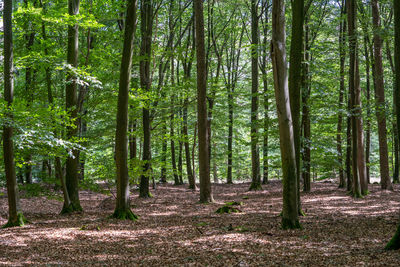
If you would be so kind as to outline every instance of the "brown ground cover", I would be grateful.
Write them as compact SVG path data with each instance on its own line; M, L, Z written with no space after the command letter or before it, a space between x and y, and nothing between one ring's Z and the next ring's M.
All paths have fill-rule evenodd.
M214 197L217 203L206 205L198 204L198 193L186 189L187 186L160 185L151 199L139 199L133 190L132 201L133 211L141 217L137 222L108 219L114 208L114 200L103 194L85 191L80 196L85 213L66 216L57 215L62 208L62 202L44 197L22 198L21 203L25 215L31 223L21 228L0 229L0 265L19 266L29 265L64 266L366 266L400 266L400 251L383 251L384 246L394 233L396 225L399 221L400 199L400 187L396 184L394 192L381 191L379 185L370 185L370 194L362 199L353 199L332 183L312 183L312 193L302 195L302 204L307 216L301 218L303 230L280 230L280 214L282 206L281 185L280 181L272 181L263 191L247 192L249 184L221 185L213 185ZM214 212L227 201L243 202L240 213L222 214ZM7 200L4 195L0 197L0 224L6 224Z

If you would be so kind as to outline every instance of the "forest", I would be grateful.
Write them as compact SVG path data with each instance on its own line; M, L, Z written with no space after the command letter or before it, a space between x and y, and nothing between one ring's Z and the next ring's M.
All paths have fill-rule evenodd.
M0 87L0 144L0 265L9 266L365 266L400 266L400 0L394 0L13 0L0 0Z

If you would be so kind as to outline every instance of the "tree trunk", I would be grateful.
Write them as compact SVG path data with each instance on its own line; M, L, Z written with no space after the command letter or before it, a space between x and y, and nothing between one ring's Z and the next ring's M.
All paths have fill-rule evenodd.
M364 45L366 65L366 90L367 108L366 137L366 153L365 151L366 159L366 172L368 185L370 182L370 169L369 165L370 161L370 157L371 137L371 126L370 115L371 111L370 98L370 59L368 45L369 43L367 33L365 33L364 41Z
M258 54L259 36L259 32L257 8L257 0L251 0L251 74L252 78L251 97L251 147L252 169L252 181L249 190L258 190L262 189L261 185L260 168L259 152L258 141Z
M137 123L135 118L131 118L129 121L129 151L130 167L131 171L135 166L137 158L137 139L136 137ZM137 183L137 177L133 177L134 183Z
M303 48L303 34L304 12L304 0L292 0L292 16L293 20L291 30L292 28L292 34L290 52L289 86L290 102L292 117L295 149L296 165L299 170L300 168L300 139L301 135L300 122L301 93L301 73L303 57L302 58ZM300 197L300 171L296 172L297 178L297 201L299 213L302 215Z
M381 25L380 20L379 7L378 0L371 0L373 18L374 36L373 40L374 46L374 55L375 77L376 82L375 85L376 113L378 126L380 166L381 188L387 190L393 190L392 184L390 179L389 170L388 154L386 120L386 109L385 105L384 82L383 72L382 55L382 47L383 41L380 35Z
M395 51L394 55L395 69L395 95L398 96L400 93L400 1L394 0L393 3L394 8L395 42ZM400 224L399 224L396 232L393 237L385 247L387 250L391 250L400 249ZM400 98L396 97L395 100L396 113L397 129L398 131L396 136L400 139L400 135L399 131L400 127Z
M297 186L297 174L294 138L290 105L287 100L289 96L287 68L285 43L286 45L285 20L285 4L284 0L273 0L272 27L271 56L273 67L275 95L276 99L280 139L280 145L283 176L283 199L282 226L284 229L293 228L300 228L298 207Z
M393 179L393 183L398 183L400 182L399 177L399 146L398 131L396 119L395 120L394 118L392 128L393 126L394 152L394 160ZM389 42L387 40L386 45L386 51L387 57L389 62L394 76L395 76L396 70L393 61L390 48ZM393 100L393 113L396 114L396 93L395 89L392 96ZM394 78L393 87L395 88L396 86L396 82Z
M197 73L197 94L198 116L198 126L199 146L198 150L199 156L200 195L200 202L203 203L213 202L213 198L211 190L210 173L208 154L208 146L207 117L207 80L205 56L204 25L203 2L202 0L194 0L195 25L196 39Z
M308 100L310 96L310 78L309 67L310 57L309 34L309 28L308 21L306 21L305 24L304 52L304 62L303 66L302 85L303 90L302 97L302 117L303 135L303 150L302 157L303 165L302 172L303 184L303 188L304 192L311 192L311 163L310 165L311 157L311 131L310 112L309 107ZM300 184L297 185L300 186Z
M364 149L360 150L360 134L362 134L362 127L360 130L361 112L361 106L360 87L358 65L357 40L356 24L357 6L356 0L346 0L348 12L348 24L349 46L350 65L349 72L349 88L351 95L351 110L352 118L351 116L352 134L352 162L353 180L352 193L354 197L362 197L362 192L361 185L362 175L359 168L360 158L364 153Z
M174 101L175 97L174 93L171 97L171 106L170 125L170 134L171 142L170 140L171 150L171 161L174 179L174 184L176 185L180 185L178 174L176 162L175 143L174 137L175 139L174 132Z
M24 218L20 206L18 187L16 179L13 142L13 129L12 124L5 124L3 127L3 155L4 159L7 188L8 203L9 215L7 224L3 227L23 226L24 222ZM13 45L12 22L12 0L4 0L3 20L4 30L4 51L3 49L4 57L4 97L8 107L12 104L14 91L13 70ZM11 113L8 111L6 115L10 121L13 119Z
M117 197L115 210L112 216L119 219L126 219L135 220L139 218L131 212L130 205L130 199L128 165L128 145L127 141L128 121L128 104L130 83L132 62L134 36L136 28L136 0L127 0L127 12L125 26L124 41L121 64L118 99L117 120L115 145L116 169Z
M342 112L343 107L345 87L345 63L346 51L345 46L346 38L345 40L346 32L346 21L345 14L346 10L345 9L344 0L342 0L341 7L341 14L340 29L339 42L340 64L340 80L339 99L338 108L339 110L338 115L337 136L336 141L337 139L337 149L339 168L339 188L345 188L346 184L346 181L344 176L343 165L342 140L343 111Z
M193 174L192 166L191 164L190 149L188 137L188 119L187 110L188 102L188 98L186 97L184 101L183 116L183 128L184 144L185 154L186 164L186 168L188 179L189 185L189 189L196 190L196 186Z
M263 143L263 175L262 184L267 184L268 182L269 167L268 162L268 148L269 126L269 94L268 89L267 66L268 52L267 48L269 35L268 32L268 10L266 10L263 15L264 17L263 33L264 37L263 39L262 56L262 61L260 65L262 74L262 78L264 90L263 95L264 93L263 105L264 103L264 122ZM268 0L264 0L262 5L268 6Z
M66 202L61 213L69 213L75 211L82 211L79 198L78 177L78 162L77 158L78 152L76 149L72 149L73 156L68 156L66 163L66 185L69 197L71 202L70 206L66 206ZM76 125L77 111L77 82L72 70L69 70L67 75L66 96L66 108L70 115L70 119L75 121ZM78 65L78 45L79 43L78 24L68 26L68 42L67 63L76 68ZM80 0L68 0L68 10L70 16L75 16L79 14L79 10ZM77 125L67 127L67 139L70 140L77 136Z
M153 5L152 0L143 0L141 3L141 30L142 40L140 52L141 57L140 66L140 82L141 88L147 92L149 92L151 88L150 66L151 56L151 43L153 20ZM149 181L151 169L151 130L150 107L150 103L146 103L143 108L143 158L144 163L143 170L140 181L140 191L139 196L143 198L151 197L149 189Z

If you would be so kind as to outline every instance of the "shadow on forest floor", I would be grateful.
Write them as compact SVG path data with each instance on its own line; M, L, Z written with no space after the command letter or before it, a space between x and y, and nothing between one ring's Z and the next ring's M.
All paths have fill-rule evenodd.
M139 199L135 190L132 196L132 210L141 217L137 222L115 220L106 218L113 212L114 200L102 194L84 191L80 195L85 213L68 216L57 215L63 206L61 202L43 197L37 197L20 200L24 213L31 223L22 228L0 229L0 265L16 266L21 265L114 266L118 265L135 266L207 266L316 266L337 265L358 266L362 265L385 266L398 266L400 255L399 251L387 252L382 249L392 235L399 220L400 200L400 186L396 184L394 192L381 191L379 185L370 185L370 194L362 199L353 199L332 183L312 183L312 193L302 194L302 206L307 216L301 218L303 229L285 231L280 228L280 213L282 208L281 181L273 181L263 186L263 191L251 192L247 191L249 184L213 185L214 198L218 202L206 205L198 204L198 193L187 189L186 186L160 185L157 190L151 192L156 197L149 199ZM216 215L215 210L227 201L237 201L245 203L240 207L241 213ZM0 224L6 223L7 205L7 198L0 197Z

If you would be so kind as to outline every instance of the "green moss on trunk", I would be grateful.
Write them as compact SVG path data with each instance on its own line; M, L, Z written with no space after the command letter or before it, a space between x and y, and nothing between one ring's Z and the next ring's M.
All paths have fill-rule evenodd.
M397 228L397 230L395 234L391 240L388 243L385 248L385 250L396 250L400 249L400 223Z
M111 217L112 218L114 218L122 220L130 220L135 221L139 219L139 216L135 214L129 209L116 209Z
M6 224L2 226L2 228L17 227L23 226L26 222L26 220L22 213L18 213L17 216L16 220L9 220Z
M142 198L153 198L153 195L149 192L140 192L139 197Z

